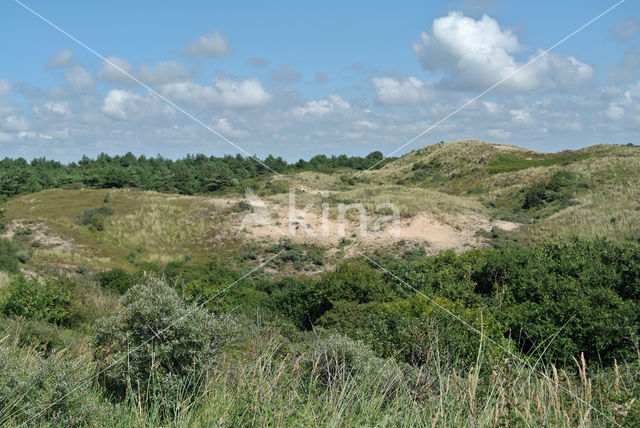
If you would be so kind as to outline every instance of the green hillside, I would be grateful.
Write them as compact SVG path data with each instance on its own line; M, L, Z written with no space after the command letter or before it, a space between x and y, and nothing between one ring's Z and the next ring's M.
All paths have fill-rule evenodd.
M0 368L0 426L637 426L640 420L640 147L596 146L577 151L546 154L474 140L426 146L369 172L373 158L334 158L334 165L321 172L301 167L282 174L254 173L214 191L204 188L183 195L175 187L163 193L139 187L75 182L9 197L0 207ZM117 166L75 171L79 177L126 167L118 159ZM397 225L375 222L390 215L389 203L398 209ZM364 232L357 206L366 210ZM359 168L344 167L355 159Z

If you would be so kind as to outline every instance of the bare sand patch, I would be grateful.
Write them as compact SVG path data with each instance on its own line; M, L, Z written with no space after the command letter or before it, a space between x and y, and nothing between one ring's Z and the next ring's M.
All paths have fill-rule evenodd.
M234 222L227 223L230 228L237 227L236 237L242 238L264 239L276 241L283 238L291 239L295 242L312 242L330 249L339 244L341 240L348 239L362 246L387 246L403 241L415 242L429 249L430 253L451 249L459 251L483 245L482 240L475 234L480 230L488 231L495 227L510 231L517 229L519 224L503 221L495 221L476 213L448 215L446 219L429 213L422 213L412 217L394 220L383 215L366 215L362 218L354 211L341 222L337 219L314 211L298 212L291 218L287 207L262 201L259 205L252 204L253 210Z
M20 219L16 219L7 225L7 230L3 236L9 239L13 239L20 230L28 229L30 231L29 240L34 242L39 241L41 248L52 249L62 252L71 253L78 250L80 246L74 243L71 238L64 238L54 233L50 228L40 221L36 221Z

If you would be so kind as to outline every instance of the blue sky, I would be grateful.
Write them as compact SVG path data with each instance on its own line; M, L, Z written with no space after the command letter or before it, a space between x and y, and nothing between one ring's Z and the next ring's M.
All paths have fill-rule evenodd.
M271 153L293 160L319 153L365 154L377 149L388 154L538 54L607 9L614 1L518 2L479 0L428 2L247 2L61 2L25 0L24 3L247 151L262 156ZM67 161L102 152L143 154L180 157L190 153L222 154L237 153L236 149L185 116L11 0L0 5L0 46L5 59L0 67L0 156L46 157ZM636 143L640 122L640 8L636 1L628 0L400 152L405 152L434 142L472 138L554 151L600 143Z

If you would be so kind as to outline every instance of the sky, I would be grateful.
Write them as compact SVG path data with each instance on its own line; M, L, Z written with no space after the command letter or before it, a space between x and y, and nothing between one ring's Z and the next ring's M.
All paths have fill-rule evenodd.
M298 1L260 2L79 1L5 0L0 5L0 139L0 157L45 158L68 162L100 153L182 157L190 153L277 155L290 161L322 154L364 155L373 151L397 155L440 141L478 139L549 152L601 144L640 143L640 3L627 0L580 31L576 31L618 2L600 0L515 2L494 0L302 2ZM46 23L44 17L68 35Z

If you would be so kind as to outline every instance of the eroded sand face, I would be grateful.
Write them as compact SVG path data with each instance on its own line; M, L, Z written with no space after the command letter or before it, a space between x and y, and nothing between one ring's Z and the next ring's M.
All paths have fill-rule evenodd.
M510 231L518 228L519 224L503 221L494 221L476 213L449 215L445 219L425 212L412 217L395 219L382 215L365 215L361 217L357 212L353 212L342 221L325 213L311 211L290 213L286 207L261 201L253 205L252 211L242 216L240 221L231 222L229 226L238 228L238 235L250 239L264 239L276 241L285 237L296 242L312 242L327 247L334 247L344 238L365 246L382 246L391 245L403 241L415 242L428 249L429 254L451 249L459 251L483 245L476 235L479 230L488 231L495 227Z

